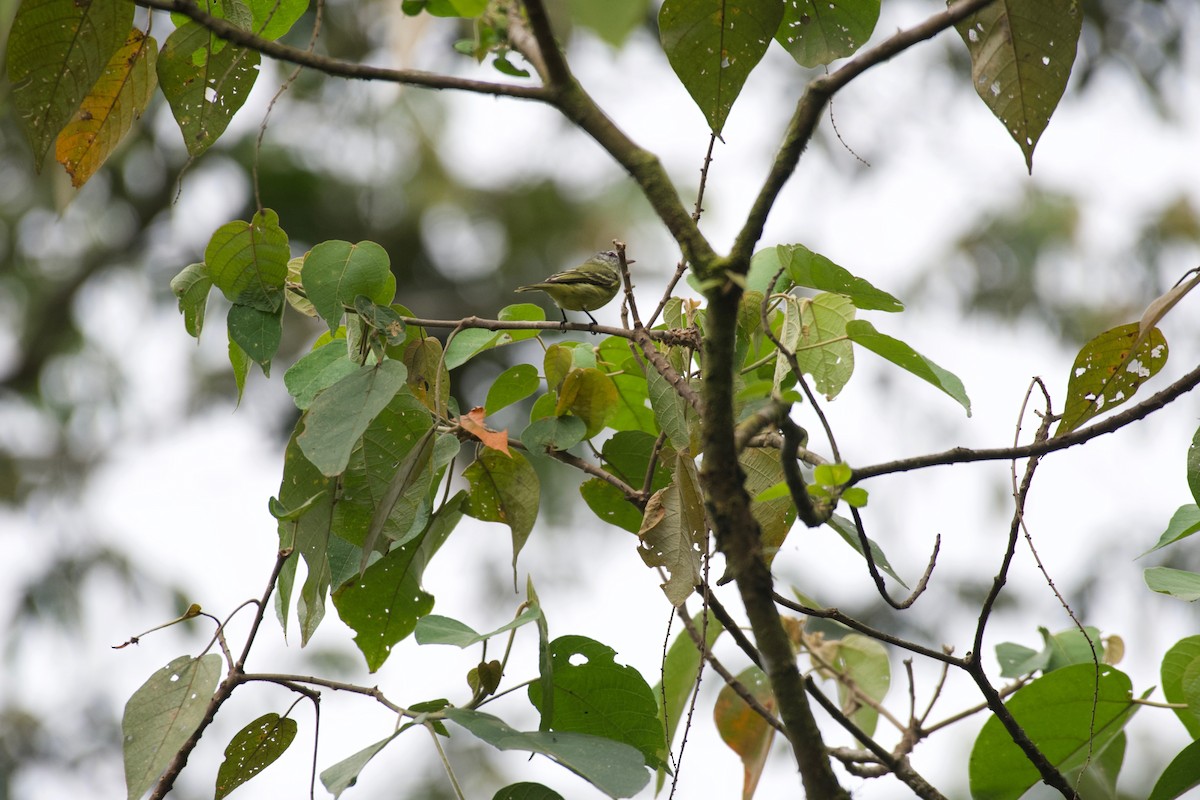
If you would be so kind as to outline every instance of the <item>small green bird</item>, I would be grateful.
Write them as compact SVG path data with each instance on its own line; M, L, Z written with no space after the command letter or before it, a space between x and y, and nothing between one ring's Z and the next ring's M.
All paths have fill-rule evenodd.
M616 296L621 284L620 259L615 251L601 251L579 266L553 274L541 282L519 287L515 292L541 291L550 296L562 313L564 326L568 321L564 310L584 311L595 326L598 322L590 312L607 304ZM632 260L626 260L627 264L636 263Z

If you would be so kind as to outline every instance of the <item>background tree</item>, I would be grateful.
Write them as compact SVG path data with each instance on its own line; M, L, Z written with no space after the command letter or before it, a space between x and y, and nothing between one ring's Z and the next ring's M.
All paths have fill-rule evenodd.
M86 415L96 413L95 399L96 395L93 383L82 387L78 383L75 387L70 385L70 380L62 380L61 386L65 389L73 389L76 394L73 398L70 396L70 392L60 391L54 391L59 388L51 381L43 381L42 386L42 397L53 398L53 402L63 405L70 409L71 401L83 401L83 413ZM73 432L70 419L64 430L84 439L81 444L78 439L71 441L71 448L76 456L82 450L85 456L89 451L89 446L80 446L80 444L89 445L92 452L104 452L104 441L95 441L95 434L104 432L103 426L98 426L93 423L88 423L92 420L83 420L77 416L73 423ZM552 201L549 203L532 205L534 209L539 211L534 215L529 215L534 218L530 222L530 228L536 227L536 241L540 247L545 247L547 241L553 241L549 237L545 237L545 226L547 222L547 213L550 213L552 209L557 209L563 205ZM1037 256L1037 254L1042 253L1045 249L1037 247L1038 240L1034 235L1034 245L1032 248L1018 249L1013 255L1013 261L1001 261L1004 266L1015 261L1015 263L1025 267L1025 272L1021 273L1027 277L1022 278L1027 284L1030 279L1027 274L1031 272L1027 268ZM67 560L75 559L77 564L83 565L90 569L90 565L95 563L98 564L111 563L120 566L120 559L95 559L90 557L90 554L84 554L81 556L70 548L64 548L69 554ZM336 201L337 193L323 191L321 192L314 192L312 198L312 203L305 204L306 211L297 210L298 216L291 218L301 218L302 213L312 213L313 207L318 207L333 197ZM197 252L204 248L204 240L208 239L208 234L204 233L198 233L200 241L193 244L190 250L186 253L181 253L181 257L175 257L173 260L180 264L193 259L192 253ZM391 255L392 265L392 270L400 280L402 287L410 283L403 279L407 277L403 266L397 264L397 249L389 245L386 249ZM997 245L1004 247L1010 247L1016 238L1013 234L1005 235L1001 229L1000 235L992 234L991 242L996 242L991 248L998 249ZM1187 208L1186 204L1177 204L1174 206L1167 206L1168 210L1175 209L1179 209L1182 216L1176 214L1176 219L1182 218L1185 223L1177 226L1171 230L1182 230L1186 236L1187 226L1186 222L1187 216ZM339 239L348 239L354 241L358 241L358 237L354 236L348 236L346 231L350 224L348 221L343 227L333 232L330 236ZM51 335L59 335L62 325L56 326L47 326L46 336L37 336L32 337L31 341L41 344L45 337ZM65 369L66 378L74 378L74 373L78 373L78 366L82 363L95 363L97 360L95 356L73 364L76 369ZM293 228L293 223L289 223L289 217L286 212L281 211L280 215L284 225L290 231L297 229L304 229L308 234L308 229L304 227L304 224L300 224L298 228ZM89 209L80 209L83 200L86 196L86 192L72 207L72 211L76 211L85 217L92 211ZM565 254L561 255L556 254L551 258L547 258L548 266L556 266L566 262ZM1050 217L1043 218L1036 216L1030 217L1030 222L1036 224L1043 224L1047 223L1054 224L1054 218ZM38 324L43 324L41 320L54 317L54 314L29 314L29 319L38 321ZM460 378L460 372L457 368L453 373L455 379L460 381L460 387L463 383L467 383L467 389L462 390L469 392L469 379L464 375ZM1049 239L1044 239L1041 241L1054 241L1056 235L1060 240L1069 238L1069 236L1065 236L1061 233L1055 233L1055 229L1050 228ZM339 209L343 210L350 205L343 200L330 203L331 209ZM112 231L114 227L120 232L120 225L106 224L99 228L108 231L108 236L113 237ZM547 270L543 269L538 269L530 270L529 274L522 276L525 278L538 277ZM444 182L434 179L432 185L439 188L430 197L437 197L437 193L443 191ZM415 295L410 294L402 295L402 300L406 301L406 305L413 306L418 306L418 302L409 299ZM211 154L204 160L200 161L195 169L203 169L204 164L211 164L214 159ZM527 209L530 204L518 204L512 205L504 203L499 203L498 206ZM308 245L319 240L319 236L313 235L313 242L302 242L302 244L295 247L301 251ZM95 209L101 209L101 207L106 207L106 199L102 198L95 201ZM769 278L769 274L765 277L760 276L762 288L767 288L770 283ZM281 192L285 196L292 197L294 193L295 196L302 197L302 192L294 192L289 190ZM456 243L456 258L462 258L461 251L462 245L461 240ZM803 306L803 303L789 301L785 301L785 308L791 308L794 306ZM486 230L486 225L469 225L465 229L460 224L460 230L480 228ZM373 235L371 239L376 239L388 245L388 242L383 235ZM516 278L511 281L507 281L499 282L505 285L514 285L519 282L525 282ZM796 263L796 252L788 252L787 254L792 264ZM995 270L990 272L980 271L984 277L992 277L999 270ZM830 488L833 488L836 492L836 485L840 485L841 480L837 480L829 483ZM590 240L603 239L606 234L588 236ZM595 219L594 212L592 210L592 204L589 204L589 219ZM412 247L404 247L398 252L407 253L412 252ZM843 121L845 120L844 111L839 106L839 118ZM1070 233L1069 225L1060 225L1060 230ZM209 230L222 222L222 219L218 218L209 228ZM753 390L742 399L751 399L755 397ZM1054 297L1054 293L1031 293L1035 296L1040 296L1047 294ZM463 369L469 369L473 362L468 361L464 364ZM16 374L28 372L28 368L17 369ZM805 269L805 266L800 266L795 269L789 271L794 274L796 271ZM278 210L281 207L272 200L270 204ZM617 225L608 224L604 226L609 229L619 226ZM1069 215L1059 217L1065 221L1069 222ZM1099 327L1093 326L1090 332L1099 331ZM250 213L246 212L241 214L246 218L250 218ZM812 426L811 420L805 420L805 425ZM335 50L331 48L331 52L343 53L343 50ZM1097 18L1104 19L1104 13L1099 13ZM245 197L245 187L241 188L242 197ZM231 217L236 216L234 212L222 217ZM82 285L84 282L81 278L75 286ZM421 186L420 181L414 181L414 186ZM383 225L393 230L395 230L394 225ZM1019 234L1025 233L1021 228L1016 228ZM67 289L67 297L75 288ZM454 317L455 313L448 313L445 317ZM34 607L44 608L44 604L41 606L34 602ZM151 204L152 209L156 209L159 204ZM720 106L712 113L720 113ZM55 475L65 475L60 471L56 471ZM62 307L61 303L57 306L48 306L49 308ZM713 315L713 308L709 308L708 313ZM709 198L713 197L712 189L709 191ZM626 239L632 239L632 235L626 234ZM703 106L704 102L703 98L698 98ZM60 414L66 416L66 411L60 411ZM709 115L709 122L713 121L712 115ZM30 483L25 483L25 488L28 489ZM1164 212L1164 223L1168 216ZM642 278L638 276L638 282L642 283ZM451 222L454 221L454 216L450 215ZM74 260L74 254L69 254L72 260ZM653 374L650 374L650 380L654 380ZM212 46L211 49L216 50L218 46ZM713 323L714 319L709 319L709 324ZM50 353L53 353L54 348L49 348ZM680 367L677 362L676 368L677 372ZM1146 8L1153 8L1153 5L1147 5ZM664 25L665 29L670 28L670 25ZM980 241L989 241L984 239L980 236ZM330 14L330 19L334 18L334 14ZM59 258L64 262L68 258ZM705 259L693 259L696 261L702 261ZM768 381L768 385L774 383L774 381ZM293 233L293 243L295 244L295 237ZM429 215L422 215L422 217L428 218ZM829 288L818 285L818 288ZM877 495L874 503L878 503ZM715 458L714 460L707 463L715 463ZM226 173L226 178L228 178L228 169ZM678 224L683 224L686 226L681 220ZM976 253L983 252L976 249ZM494 296L494 290L490 289L490 290ZM1021 303L1027 307L1028 303ZM1136 311L1132 316L1136 318ZM799 495L802 500L804 495ZM1096 13L1093 7L1092 13ZM193 172L193 178L197 175ZM1036 227L1032 233L1036 233ZM871 339L877 343L877 339ZM80 461L86 461L86 459L80 459ZM712 475L706 475L706 477L712 477ZM736 508L732 512L737 513ZM713 127L720 127L720 125L716 125ZM321 188L328 188L328 186L324 186ZM776 377L774 372L772 378ZM66 564L63 566L70 566L70 564ZM1153 241L1160 241L1159 238ZM647 260L640 258L640 261ZM302 338L303 334L297 337ZM221 174L217 174L219 179ZM414 194L419 194L419 192L414 192ZM578 247L576 242L574 247ZM55 254L51 250L50 254ZM811 263L809 269L811 273ZM767 345L762 345L762 347L767 347ZM1004 255L1003 251L999 254ZM217 166L220 167L220 161ZM28 374L25 379L28 380ZM661 414L661 409L655 409L660 411ZM535 63L535 55L533 60ZM695 90L692 94L696 94ZM250 161L249 157L246 161ZM638 255L642 254L638 251ZM170 272L174 272L174 268ZM112 338L111 334L108 338ZM839 477L835 475L832 477Z

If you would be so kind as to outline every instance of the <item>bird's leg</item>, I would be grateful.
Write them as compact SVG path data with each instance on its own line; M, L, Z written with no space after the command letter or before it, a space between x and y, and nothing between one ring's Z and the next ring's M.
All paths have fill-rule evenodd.
M584 312L589 318L591 320L590 331L593 336L598 334L596 327L599 323L589 311L585 310Z
M565 331L568 323L568 319L567 318L564 310L560 308L560 313L562 317L561 330Z

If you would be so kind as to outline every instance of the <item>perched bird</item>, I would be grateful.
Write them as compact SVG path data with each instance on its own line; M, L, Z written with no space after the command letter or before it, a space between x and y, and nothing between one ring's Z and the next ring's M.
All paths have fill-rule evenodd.
M601 251L579 266L553 274L541 282L519 287L516 292L541 291L550 296L562 313L564 326L568 321L564 310L584 311L595 326L597 321L590 312L607 304L615 297L621 285L620 261L616 251ZM634 260L627 260L630 265Z

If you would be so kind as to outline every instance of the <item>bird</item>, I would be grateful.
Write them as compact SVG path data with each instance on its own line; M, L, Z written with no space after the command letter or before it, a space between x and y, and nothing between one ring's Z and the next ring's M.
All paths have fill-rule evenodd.
M543 281L518 287L515 292L541 291L547 294L559 308L563 318L563 326L567 324L566 310L583 311L591 320L593 325L599 324L590 312L607 304L615 297L621 285L620 256L614 251L601 251L577 266L552 274ZM632 260L626 260L627 264L636 263Z

